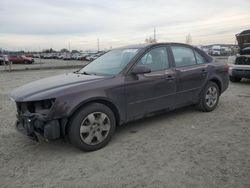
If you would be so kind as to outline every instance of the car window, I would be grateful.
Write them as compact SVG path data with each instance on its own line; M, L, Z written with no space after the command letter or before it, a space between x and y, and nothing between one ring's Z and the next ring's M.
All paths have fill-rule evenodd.
M87 65L82 69L78 72L81 73L89 73L93 74L112 75L116 75L121 72L124 68L138 52L138 49L116 49L108 52L98 58Z
M194 65L196 64L196 61L193 50L189 48L180 46L173 46L171 47L173 54L174 58L176 67L180 67Z
M205 63L204 59L199 53L195 51L195 53L197 64L201 64Z
M150 68L152 72L155 71L163 70L169 68L168 55L165 47L158 47L153 49L144 55L138 63L137 65L141 65L146 66Z

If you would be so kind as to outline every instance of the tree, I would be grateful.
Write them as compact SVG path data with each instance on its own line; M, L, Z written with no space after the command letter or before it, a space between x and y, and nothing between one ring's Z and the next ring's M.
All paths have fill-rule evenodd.
M190 32L186 37L186 44L192 44L192 38Z
M43 53L52 53L57 52L51 48L49 49L47 49L43 50Z
M147 38L145 40L146 43L156 43L157 41L157 40L151 37Z
M60 50L61 53L68 52L69 52L69 50L64 48Z
M79 51L77 50L73 50L70 52L75 53L79 53Z

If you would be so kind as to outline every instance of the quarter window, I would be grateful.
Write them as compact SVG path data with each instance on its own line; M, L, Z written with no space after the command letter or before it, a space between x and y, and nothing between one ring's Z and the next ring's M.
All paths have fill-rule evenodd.
M176 67L180 67L194 65L196 64L196 61L193 50L189 48L180 46L173 46L171 47L173 54L174 58Z
M195 51L195 53L197 64L201 64L205 63L204 59L199 53Z
M149 67L151 70L152 71L156 71L163 70L169 68L168 55L165 47L158 47L153 49L143 56L140 61L139 61L137 65L141 65Z

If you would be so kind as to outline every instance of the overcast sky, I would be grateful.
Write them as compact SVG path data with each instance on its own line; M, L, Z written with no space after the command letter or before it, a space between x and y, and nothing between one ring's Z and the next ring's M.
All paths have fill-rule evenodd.
M245 29L250 29L250 0L149 0L24 0L0 0L0 47L5 49L18 50L36 50L48 48L60 49L69 47L69 43L71 49L97 49L97 38L100 38L100 45L101 49L137 43L143 43L146 37L153 36L153 29L155 26L158 41L163 42L185 42L186 35L190 33L192 37L192 41L193 45L220 43L235 43L235 34Z

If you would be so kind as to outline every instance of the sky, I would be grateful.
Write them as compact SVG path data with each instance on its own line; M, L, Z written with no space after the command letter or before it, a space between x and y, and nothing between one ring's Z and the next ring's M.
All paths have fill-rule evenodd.
M250 29L250 0L144 0L27 0L23 1L19 0L0 0L0 48L11 50L39 50L51 48L58 50L63 48L67 48L79 50L97 49L97 40L99 37L100 45L100 49L108 49L126 45L142 43L149 37L153 37L154 28L156 28L156 37L159 42L185 42L187 34L191 35L193 45L204 45L218 43L231 44L235 44L235 35L245 29Z

